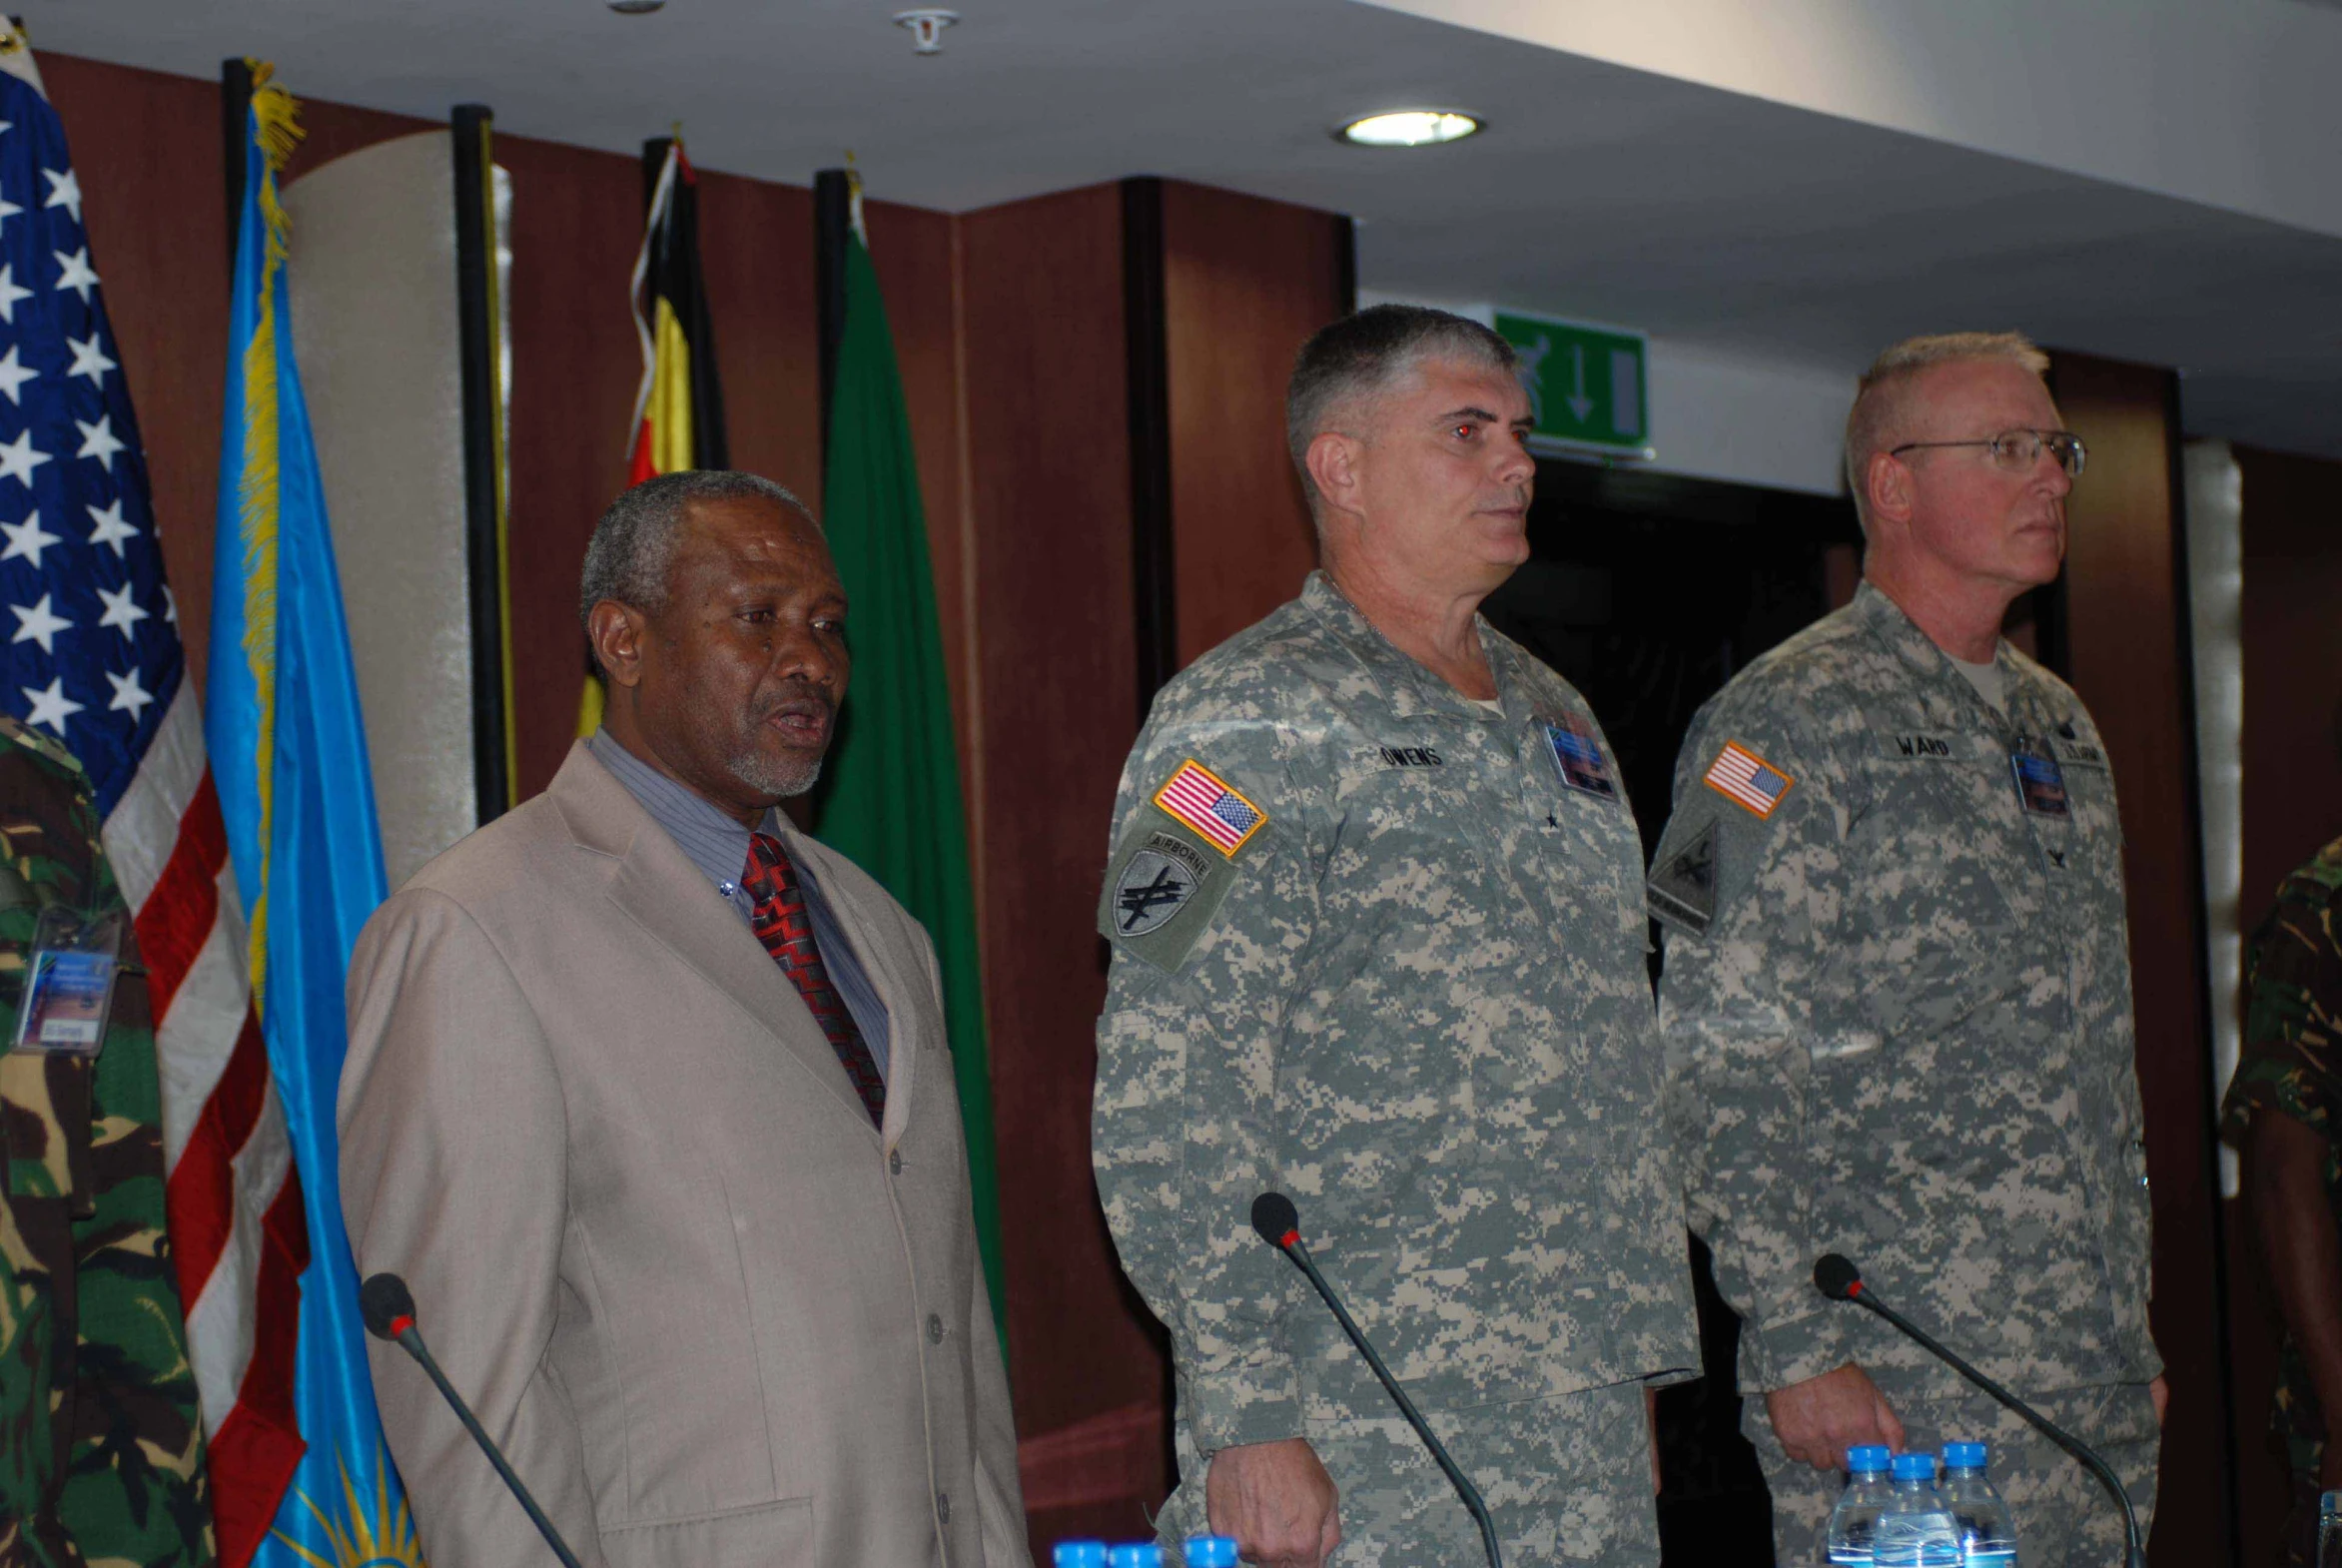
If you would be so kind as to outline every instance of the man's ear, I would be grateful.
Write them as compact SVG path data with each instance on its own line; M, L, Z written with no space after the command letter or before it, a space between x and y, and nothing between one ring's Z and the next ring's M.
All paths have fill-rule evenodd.
M1334 430L1324 430L1312 439L1305 451L1305 466L1321 498L1332 509L1345 512L1357 512L1364 443L1354 436Z
M641 655L647 639L647 619L639 610L615 600L604 599L596 603L588 614L587 627L589 642L606 679L614 685L632 687L641 680Z
M1914 507L1911 469L1899 459L1885 452L1873 452L1865 466L1864 475L1869 515L1876 521L1883 521L1899 526L1909 523Z

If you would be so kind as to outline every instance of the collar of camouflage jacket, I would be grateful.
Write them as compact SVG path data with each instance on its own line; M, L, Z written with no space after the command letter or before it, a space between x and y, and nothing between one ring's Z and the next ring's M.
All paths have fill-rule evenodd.
M1494 676L1503 710L1501 716L1466 697L1394 644L1347 597L1323 569L1311 571L1299 599L1363 666L1368 677L1390 698L1392 716L1401 719L1430 711L1471 721L1495 723L1532 717L1514 644L1493 629L1483 616L1474 617L1484 652Z
M1918 674L1959 680L1950 656L1946 654L1894 599L1865 578L1859 582L1851 607L1854 615ZM2011 656L2011 647L2004 637L1995 640L1993 663L2012 684L2023 674Z

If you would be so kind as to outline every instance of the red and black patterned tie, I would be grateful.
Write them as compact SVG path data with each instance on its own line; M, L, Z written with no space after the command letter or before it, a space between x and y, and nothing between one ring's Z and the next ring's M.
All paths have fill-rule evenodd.
M796 987L876 1125L883 1124L886 1088L873 1056L848 1007L826 972L797 873L780 841L769 834L753 833L741 885L753 901L751 924L755 935Z

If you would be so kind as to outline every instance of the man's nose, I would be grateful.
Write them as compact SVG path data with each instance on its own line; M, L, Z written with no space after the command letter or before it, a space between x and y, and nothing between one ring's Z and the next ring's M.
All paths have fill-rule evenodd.
M810 624L792 625L777 641L775 648L774 673L779 676L800 678L816 685L834 688L842 679L844 660L842 654Z
M1503 483L1523 483L1533 478L1535 471L1535 457L1520 440L1516 438L1499 442L1495 476Z

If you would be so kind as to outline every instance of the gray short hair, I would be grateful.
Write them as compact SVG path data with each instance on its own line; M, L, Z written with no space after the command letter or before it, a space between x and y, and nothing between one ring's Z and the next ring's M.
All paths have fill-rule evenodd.
M1378 394L1427 359L1458 360L1516 375L1519 365L1513 346L1487 326L1444 311L1411 305L1385 304L1365 309L1321 329L1300 349L1289 381L1286 401L1288 449L1314 506L1317 491L1305 464L1310 443L1361 401Z
M1898 392L1920 372L1948 364L1994 362L2012 363L2038 377L2047 375L2049 358L2027 338L2016 332L1969 332L1913 337L1887 348L1863 375L1847 422L1844 465L1861 520L1867 530L1869 522L1865 477L1871 457L1900 443L1907 435L1909 404Z
M787 488L760 475L732 470L684 470L653 477L622 492L598 519L587 546L581 576L579 619L588 626L594 605L608 599L655 612L664 606L682 513L689 502L762 497L815 522L809 508Z

